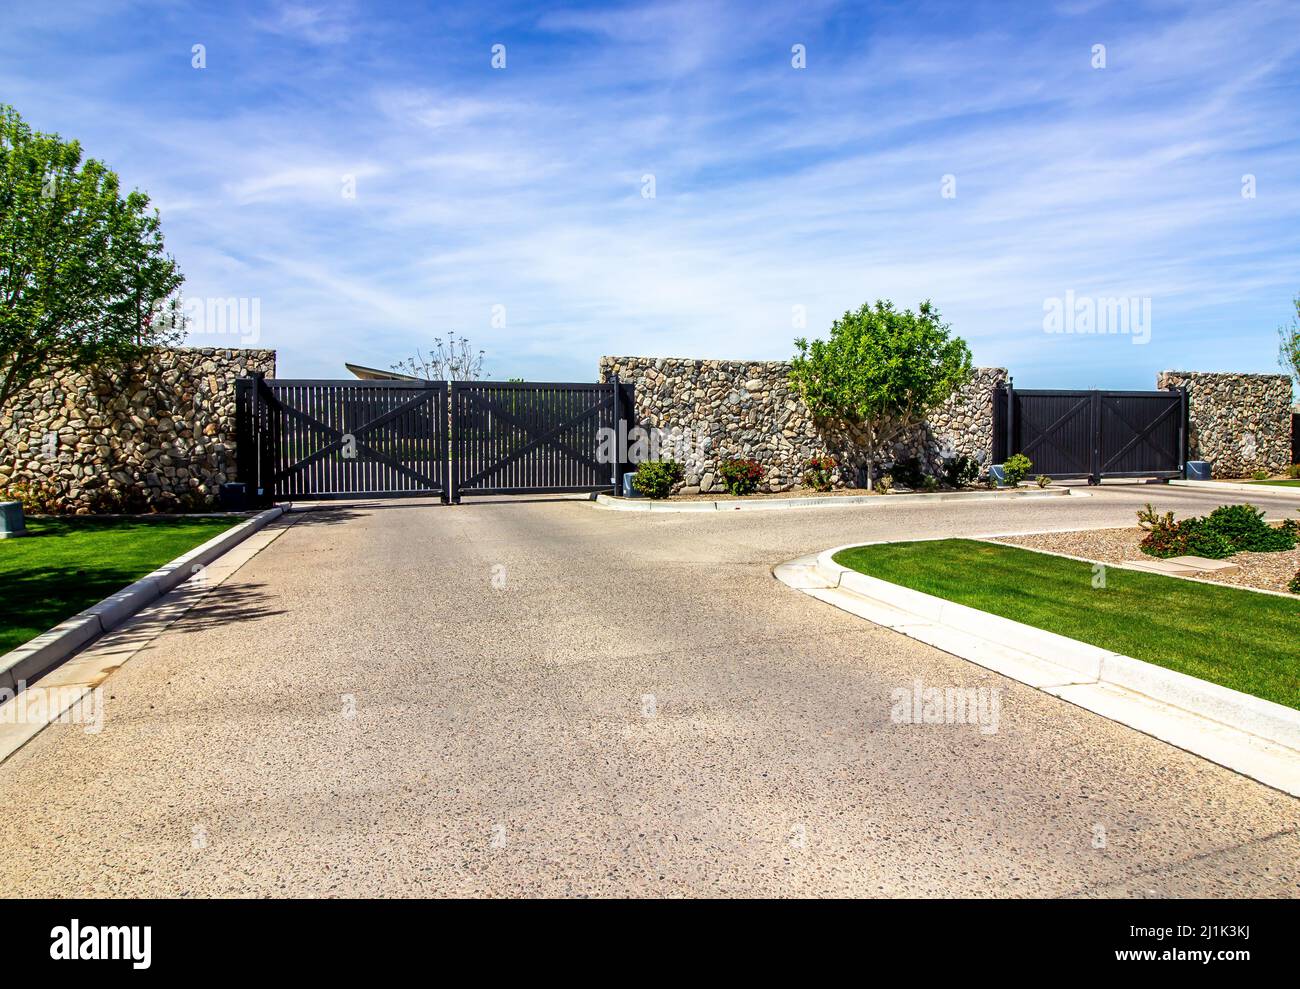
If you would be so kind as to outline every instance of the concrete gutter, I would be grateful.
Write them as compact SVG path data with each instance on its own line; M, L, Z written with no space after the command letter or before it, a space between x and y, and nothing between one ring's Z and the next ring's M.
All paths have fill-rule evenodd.
M1300 797L1300 711L1044 630L868 576L835 563L833 556L853 543L777 566L773 572L783 582L823 601L1165 741L1290 794Z
M1290 487L1263 483L1251 484L1231 482L1171 479L1168 483L1172 486L1195 488L1202 491L1242 492L1261 496L1289 496L1300 500L1300 486Z
M267 510L216 536L80 613L0 657L0 689L17 690L20 683L30 684L62 663L100 635L116 628L147 605L156 600L283 514L284 509L278 506Z
M811 496L790 498L768 498L686 501L657 500L645 498L630 499L598 493L593 499L598 507L616 511L699 512L752 511L813 508L876 506L913 503L1017 498L1030 499L1067 496L1088 497L1088 493L1067 487L1041 489L1031 488L886 495Z

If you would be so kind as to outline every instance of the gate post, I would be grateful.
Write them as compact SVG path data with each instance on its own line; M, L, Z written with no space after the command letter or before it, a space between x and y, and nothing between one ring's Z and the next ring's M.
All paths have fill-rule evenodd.
M1006 444L1003 453L1003 461L1018 452L1015 448L1014 438L1015 414L1016 403L1015 398L1015 392L1012 378L1008 377L1005 393L1006 397L1006 415L1005 419L1006 433Z
M1186 465L1189 458L1189 399L1187 386L1178 386L1181 404L1179 430L1179 469L1183 479L1187 478L1187 470Z
M264 489L263 473L267 458L268 432L265 421L270 412L263 409L263 371L253 371L250 376L250 404L251 427L250 431L255 451L255 465L252 478L253 488L253 503L263 505L270 499Z
M437 428L437 448L436 453L441 473L441 487L440 500L444 505L449 504L451 499L450 488L452 474L449 451L450 449L448 436L451 412L450 387L448 381L438 382L434 403Z
M245 484L245 490L252 486L254 475L253 465L257 454L252 416L251 381L246 376L235 379L236 407L236 432L235 481Z
M614 434L612 473L611 478L612 494L616 496L621 493L622 473L622 444L627 432L623 428L623 419L621 411L621 386L617 372L611 376L610 380L613 390L613 411L612 422Z
M457 437L459 429L457 410L457 381L453 380L448 383L448 408L447 423L449 423L449 452L445 462L447 471L447 499L449 504L460 504L460 497L456 481L460 465L458 459Z
M1090 485L1099 485L1101 481L1101 402L1099 390L1092 390L1090 398L1091 444Z

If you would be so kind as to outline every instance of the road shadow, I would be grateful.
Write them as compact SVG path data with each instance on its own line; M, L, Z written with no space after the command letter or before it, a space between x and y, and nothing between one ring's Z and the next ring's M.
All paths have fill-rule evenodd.
M233 580L228 580L203 594L188 610L177 619L173 627L182 632L198 632L227 626L233 623L259 620L284 614L287 610L270 606L271 597L265 590L266 585L261 583L239 583Z

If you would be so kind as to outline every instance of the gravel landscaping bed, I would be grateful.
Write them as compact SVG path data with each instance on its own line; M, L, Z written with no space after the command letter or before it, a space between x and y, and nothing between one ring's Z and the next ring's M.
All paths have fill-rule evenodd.
M916 490L903 487L894 487L887 495L877 490L868 490L864 488L836 488L829 491L819 491L803 488L777 492L756 492L746 495L733 495L725 492L698 494L675 494L664 500L668 502L749 500L807 498L821 498L843 496L856 496L889 497L896 495L949 494L985 492L990 489L972 486L960 490L944 487L934 491ZM1043 490L1034 485L1022 485L1017 491L1024 493L1034 493Z
M1065 554L1105 563L1117 563L1140 560L1147 561L1156 559L1140 551L1138 545L1144 533L1138 526L1125 528L1002 537L996 541L1031 549L1036 549ZM1273 591L1287 592L1287 584L1300 568L1300 550L1287 552L1267 553L1238 552L1226 561L1236 564L1240 569L1191 578Z
M745 495L733 495L726 492L697 494L675 494L664 500L668 502L749 500L784 499L806 497L815 497L820 498L842 496L851 496L880 495L880 491L869 491L864 488L838 488L823 492L803 488L777 492L756 492Z

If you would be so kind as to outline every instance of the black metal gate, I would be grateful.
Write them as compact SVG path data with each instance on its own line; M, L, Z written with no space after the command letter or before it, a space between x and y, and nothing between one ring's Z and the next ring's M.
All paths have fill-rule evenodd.
M1020 390L1009 386L998 391L995 407L995 461L1021 452L1033 462L1033 473L1060 479L1086 477L1095 484L1105 477L1179 477L1184 473L1187 447L1187 400L1185 390L1153 391L1122 391Z
M256 500L349 498L359 496L388 497L446 495L448 391L446 382L290 380L253 377L237 381L239 476Z
M419 496L440 495L443 501L459 502L463 494L496 494L590 492L617 489L626 466L621 443L632 406L632 388L615 380L602 384L468 382L283 380L254 376L237 381L239 477L255 500Z
M464 494L500 494L608 491L621 483L622 466L618 449L619 425L629 407L623 388L616 379L607 384L462 381L451 382L451 500L458 503Z

